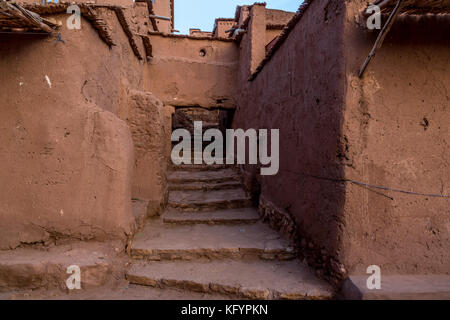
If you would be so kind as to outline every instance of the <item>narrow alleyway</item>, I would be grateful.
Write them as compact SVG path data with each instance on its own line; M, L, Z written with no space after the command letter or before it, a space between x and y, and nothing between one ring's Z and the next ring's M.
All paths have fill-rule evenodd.
M317 279L309 269L297 259L294 247L266 224L261 221L256 208L252 207L251 200L240 183L239 175L232 166L222 165L181 165L173 166L173 170L169 176L169 199L167 208L160 218L148 220L142 231L137 234L130 248L130 252L134 262L127 274L127 279L133 284L162 288L176 288L193 292L225 294L234 298L265 299L330 299L333 293L327 284Z

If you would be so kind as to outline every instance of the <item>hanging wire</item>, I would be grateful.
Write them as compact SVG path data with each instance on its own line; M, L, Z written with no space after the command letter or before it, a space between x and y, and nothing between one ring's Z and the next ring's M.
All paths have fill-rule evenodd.
M417 196L421 196L439 198L450 198L450 195L441 194L425 193L416 192L399 189L390 188L385 186L380 186L349 179L340 179L325 177L318 176L297 172L292 171L288 171L296 174L300 174L306 176L320 180L324 180L329 181L341 183L350 183L366 188L375 189L400 193ZM382 195L389 198L393 200L390 196Z

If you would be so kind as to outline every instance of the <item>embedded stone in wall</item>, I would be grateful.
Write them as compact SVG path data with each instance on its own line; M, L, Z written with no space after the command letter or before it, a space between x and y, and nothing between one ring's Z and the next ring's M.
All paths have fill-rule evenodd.
M162 205L166 202L168 192L166 179L167 159L167 149L171 147L169 146L166 132L171 130L167 123L167 119L165 107L162 102L151 93L141 91L133 90L129 92L128 103L128 116L127 120L130 126L135 148L135 159L132 192L134 198L150 201L150 215L157 213Z
M298 251L300 256L308 265L314 269L317 276L331 281L335 284L339 284L347 276L347 271L343 264L340 262L326 250L326 248L317 246L313 241L305 236L289 213L278 208L263 196L261 196L260 199L258 212L265 222L268 222L272 228L278 231L287 239L295 243L295 244L299 249Z

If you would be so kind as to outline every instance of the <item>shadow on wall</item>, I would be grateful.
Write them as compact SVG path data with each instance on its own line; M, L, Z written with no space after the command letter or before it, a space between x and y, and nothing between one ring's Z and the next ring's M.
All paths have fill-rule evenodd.
M273 56L252 81L248 81L245 56L251 45L250 33L244 35L241 43L240 86L242 90L233 124L233 128L280 129L280 170L276 176L259 176L259 169L248 165L242 167L247 186L259 199L260 212L273 226L298 242L304 255L319 275L338 280L350 273L365 274L368 266L377 265L387 274L409 274L448 273L449 221L448 198L415 197L397 193L385 195L341 180L348 179L391 188L438 194L448 194L448 81L449 41L445 31L449 23L448 16L403 17L397 21L382 48L369 66L363 79L358 79L357 74L377 35L358 25L354 18L365 5L365 1L353 2L314 0Z
M246 186L259 198L260 213L275 227L294 240L303 248L302 252L321 277L342 278L346 272L343 265L339 263L339 251L343 228L343 211L345 200L345 186L323 178L340 179L344 178L344 167L351 164L346 138L342 133L345 86L344 42L343 38L344 16L343 4L337 1L333 2L336 7L332 14L327 15L327 23L323 22L325 9L329 5L327 1L315 0L309 7L307 12L291 31L287 39L254 80L241 83L242 91L233 123L233 128L280 129L280 170L276 176L259 176L259 168L247 165L242 167ZM242 52L248 52L245 46L250 46L251 40L246 34L241 43Z

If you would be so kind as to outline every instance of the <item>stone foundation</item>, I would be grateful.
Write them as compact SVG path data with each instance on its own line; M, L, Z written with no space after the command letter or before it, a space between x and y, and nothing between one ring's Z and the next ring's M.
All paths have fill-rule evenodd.
M274 229L281 233L283 237L293 242L298 250L299 257L306 263L315 270L316 275L321 278L325 279L336 285L346 278L347 272L344 266L334 257L330 255L326 248L317 246L312 240L307 238L297 225L292 216L287 212L278 208L271 202L261 196L259 200L259 206L258 211L263 220L269 224Z

